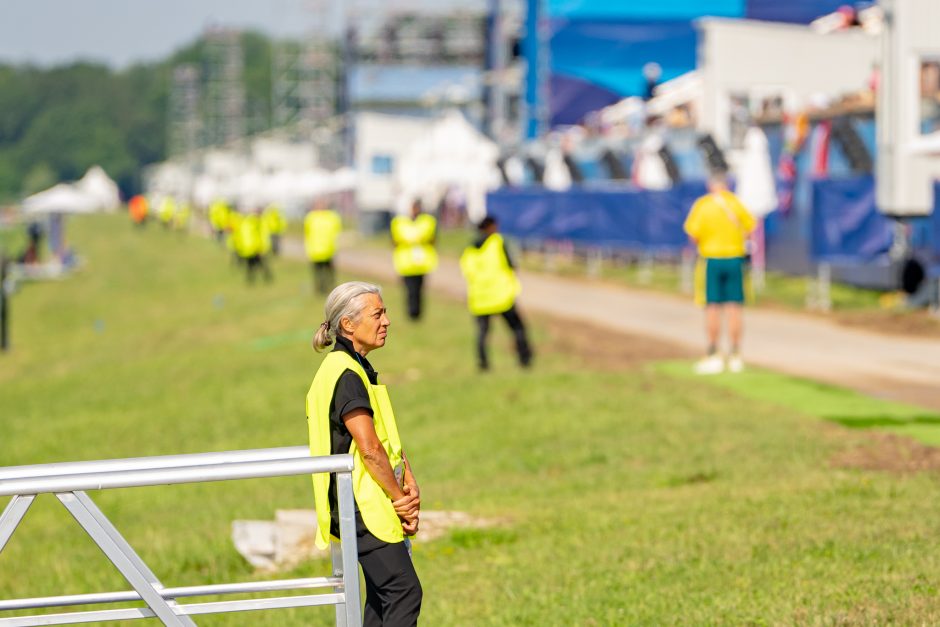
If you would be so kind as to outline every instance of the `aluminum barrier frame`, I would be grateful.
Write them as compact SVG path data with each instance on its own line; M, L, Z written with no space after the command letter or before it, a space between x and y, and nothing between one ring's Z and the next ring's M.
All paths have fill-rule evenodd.
M337 626L362 625L352 482L353 459L351 455L312 457L305 446L195 454L47 464L0 468L0 497L13 496L0 517L0 549L1 553L38 494L54 494L132 587L132 591L96 593L20 599L0 600L0 612L106 603L144 601L144 607L82 611L0 618L0 627L69 624L154 617L170 627L194 627L193 615L335 604ZM85 491L326 473L336 474L341 542L331 544L332 576L327 577L166 588L157 578ZM308 589L331 588L331 593L179 604L177 598Z

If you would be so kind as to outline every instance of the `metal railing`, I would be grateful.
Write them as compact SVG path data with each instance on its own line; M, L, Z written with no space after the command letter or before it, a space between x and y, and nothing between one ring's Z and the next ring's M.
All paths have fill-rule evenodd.
M108 592L61 596L0 600L0 611L19 611L31 609L141 601L146 605L140 607L45 614L0 618L0 627L68 624L156 617L166 625L180 627L195 625L191 615L327 605L336 605L336 624L344 627L362 624L352 483L353 458L349 455L311 457L306 446L124 459L47 464L0 468L0 497L13 496L0 517L0 553L39 493L54 494L132 587L132 591ZM341 543L332 545L332 576L325 577L166 588L162 584L85 491L299 475L336 473ZM180 604L179 598L329 588L331 593L312 594Z

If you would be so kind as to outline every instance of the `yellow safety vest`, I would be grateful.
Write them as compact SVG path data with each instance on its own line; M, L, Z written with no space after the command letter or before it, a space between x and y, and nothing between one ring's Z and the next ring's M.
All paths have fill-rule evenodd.
M175 202L172 198L168 197L162 201L159 211L159 217L161 221L166 224L169 224L172 220L176 211L176 206Z
M241 254L240 251L241 247L240 242L240 227L243 217L238 211L233 210L228 213L226 224L227 233L226 240L226 245L229 250L237 254Z
M468 295L468 307L471 313L479 316L503 313L512 307L521 289L515 273L510 266L505 253L503 239L500 234L494 233L488 237L480 248L470 247L465 249L460 259L460 267L467 283Z
M216 200L210 205L209 212L209 217L210 223L214 230L218 231L222 231L226 228L230 211L226 203L220 200Z
M361 378L368 392L376 433L394 469L402 463L402 448L396 422L385 385L372 385L362 366L345 351L335 350L327 355L321 364L307 393L306 404L311 456L331 455L330 420L330 406L338 380L346 370L351 370ZM391 499L369 473L354 439L348 452L355 458L352 479L354 496L366 528L379 539L389 543L402 542L404 538L401 522L394 510ZM324 549L329 545L331 520L328 492L330 475L321 473L312 476L318 528L315 539L317 547Z
M308 213L304 222L304 239L305 249L309 259L315 262L329 261L335 255L337 238L341 231L342 225L339 214L331 210L315 210Z
M393 261L396 272L402 276L426 275L436 269L438 261L437 253L433 245L437 225L434 217L427 214L419 214L415 219L405 216L399 216L394 218L391 223L391 233L395 248L393 255Z
M270 235L281 235L286 229L286 221L279 209L276 205L269 205L264 211L262 215L262 225Z
M245 216L239 221L236 240L236 251L241 256L246 258L261 254L264 246L261 231L260 220L258 216L253 214Z

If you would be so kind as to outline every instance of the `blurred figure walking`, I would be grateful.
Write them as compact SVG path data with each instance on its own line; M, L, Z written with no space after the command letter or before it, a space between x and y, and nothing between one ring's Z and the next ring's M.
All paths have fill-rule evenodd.
M311 263L315 291L321 294L329 294L335 283L335 273L333 261L337 246L337 240L342 228L342 222L338 212L328 208L324 201L318 201L313 210L308 213L304 221L304 243L306 253Z
M272 203L265 208L261 217L263 230L270 243L271 251L274 256L278 256L280 252L280 240L282 235L286 229L286 221L278 205Z
M264 254L265 250L264 240L261 227L260 211L253 211L239 220L236 241L236 249L246 266L246 279L249 284L254 283L254 276L256 272L262 272L267 282L273 281L273 276L266 262Z
M437 222L435 217L422 211L421 200L414 200L408 216L398 216L393 219L390 226L392 239L394 244L393 263L396 271L403 279L406 291L408 316L412 320L418 320L422 314L423 297L422 290L425 276L436 269L438 260L434 245L436 240Z
M219 243L223 243L228 224L229 216L231 209L224 199L218 198L209 205L209 220L214 236Z
M173 197L169 196L165 196L161 201L158 213L158 217L164 228L168 230L172 227L175 214L177 210L176 203Z
M699 259L696 267L695 280L696 303L705 307L707 348L706 357L695 364L697 374L718 374L726 368L725 358L718 352L723 313L726 313L730 346L726 367L732 372L740 372L745 367L739 353L743 330L742 311L744 300L744 273L746 257L746 241L756 222L734 193L729 191L723 174L713 174L709 180L709 193L696 200L684 224L684 229L698 248Z
M515 305L516 298L520 291L520 285L503 238L498 232L498 224L495 218L487 216L478 224L479 238L470 246L465 249L460 259L460 269L467 283L469 310L476 318L478 332L477 343L478 365L481 372L489 369L487 342L491 315L502 315L513 332L520 366L526 367L530 366L533 354L526 335L525 325Z
M144 196L139 194L132 197L128 203L128 212L133 223L139 227L145 226L149 210L149 204L147 198Z

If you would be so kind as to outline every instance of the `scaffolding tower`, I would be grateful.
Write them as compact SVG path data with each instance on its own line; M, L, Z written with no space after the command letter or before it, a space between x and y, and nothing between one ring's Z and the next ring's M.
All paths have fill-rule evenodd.
M190 154L200 147L201 122L199 107L199 70L194 64L180 64L173 68L168 104L168 120L167 153L171 158Z
M245 102L245 90L243 80L244 60L240 32L235 30L219 28L213 28L206 33L207 78L205 111L206 123L206 144L214 146L238 143L245 137L246 129Z

